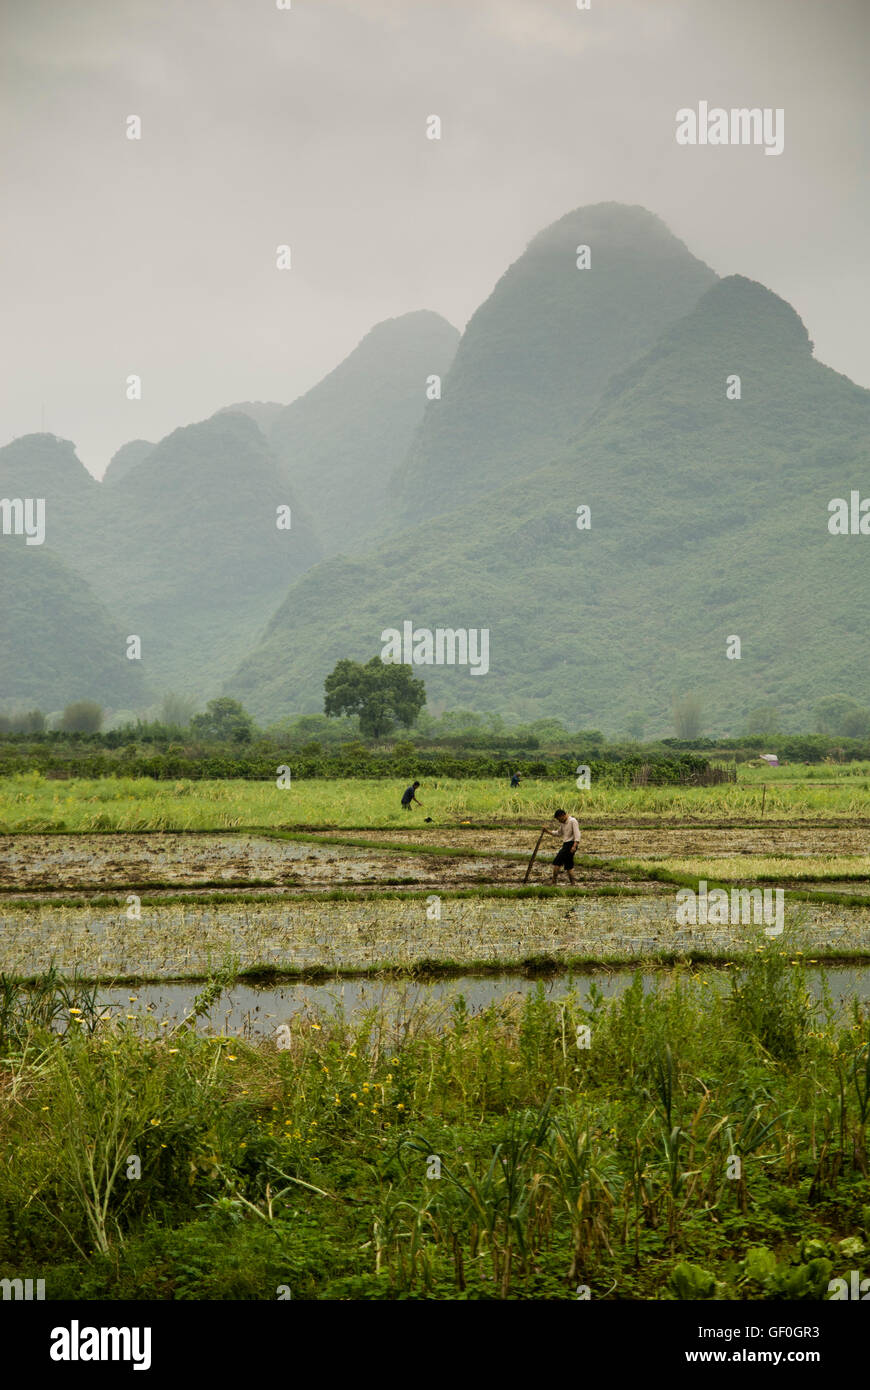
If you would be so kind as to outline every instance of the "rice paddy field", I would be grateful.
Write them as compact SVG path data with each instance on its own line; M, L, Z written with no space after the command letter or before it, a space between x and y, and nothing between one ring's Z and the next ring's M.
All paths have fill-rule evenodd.
M870 799L862 776L810 777L771 769L722 787L575 790L531 781L512 793L503 783L442 781L420 789L423 808L399 809L400 786L377 781L266 783L48 780L29 773L0 782L0 1277L46 1278L46 1298L189 1300L602 1299L826 1299L831 1279L870 1271L870 1184L865 1131L870 1112ZM782 933L772 934L762 921L679 921L676 894L700 887L782 890ZM524 879L540 829L559 802L578 815L583 833L574 886L551 883L552 839Z

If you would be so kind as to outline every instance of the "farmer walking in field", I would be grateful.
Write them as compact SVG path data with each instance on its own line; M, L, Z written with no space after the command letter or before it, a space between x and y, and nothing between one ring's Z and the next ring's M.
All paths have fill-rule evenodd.
M401 799L401 804L404 809L410 811L412 802L422 806L415 794L416 790L420 785L419 781L415 781L404 792Z
M554 813L554 818L560 822L562 845L553 861L553 884L557 882L560 869L564 868L570 883L574 886L575 882L573 874L574 858L580 842L580 827L576 818L567 814L563 809L557 809ZM545 825L544 830L548 833L556 836L560 835L560 830L551 830Z

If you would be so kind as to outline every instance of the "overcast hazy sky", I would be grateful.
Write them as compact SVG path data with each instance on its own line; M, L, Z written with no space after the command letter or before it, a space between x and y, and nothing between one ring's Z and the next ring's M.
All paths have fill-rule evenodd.
M585 12L572 0L293 0L289 12L267 0L1 0L0 96L5 214L0 271L4 315L0 443L42 427L74 440L82 461L98 476L123 441L156 438L237 399L292 400L340 361L374 322L417 308L437 309L460 328L536 231L577 205L613 199L646 205L719 273L746 273L789 300L804 319L820 359L870 387L867 74L870 55L870 0L594 0ZM679 148L674 139L676 110L703 100L719 105L785 108L785 151L779 158L756 148ZM124 383L130 372L143 376L143 401L127 402ZM441 142L425 139L425 120L433 112L444 121ZM292 271L274 268L278 243L292 245ZM125 138L130 113L142 118L142 141Z

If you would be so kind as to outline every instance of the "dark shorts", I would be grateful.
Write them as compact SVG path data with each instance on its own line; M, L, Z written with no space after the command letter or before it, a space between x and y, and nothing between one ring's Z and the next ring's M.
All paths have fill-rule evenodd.
M568 870L573 869L574 865L575 855L571 847L572 841L564 842L554 859L554 865L562 867Z

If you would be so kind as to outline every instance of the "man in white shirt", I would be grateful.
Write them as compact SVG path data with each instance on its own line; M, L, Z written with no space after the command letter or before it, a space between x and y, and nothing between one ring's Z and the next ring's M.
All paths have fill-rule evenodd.
M554 813L554 818L560 821L562 841L562 845L553 862L553 884L557 882L560 869L564 868L570 883L575 886L575 880L573 876L574 858L580 842L580 827L575 817L569 815L562 809L557 809ZM558 836L560 830L551 830L545 825L546 832Z

